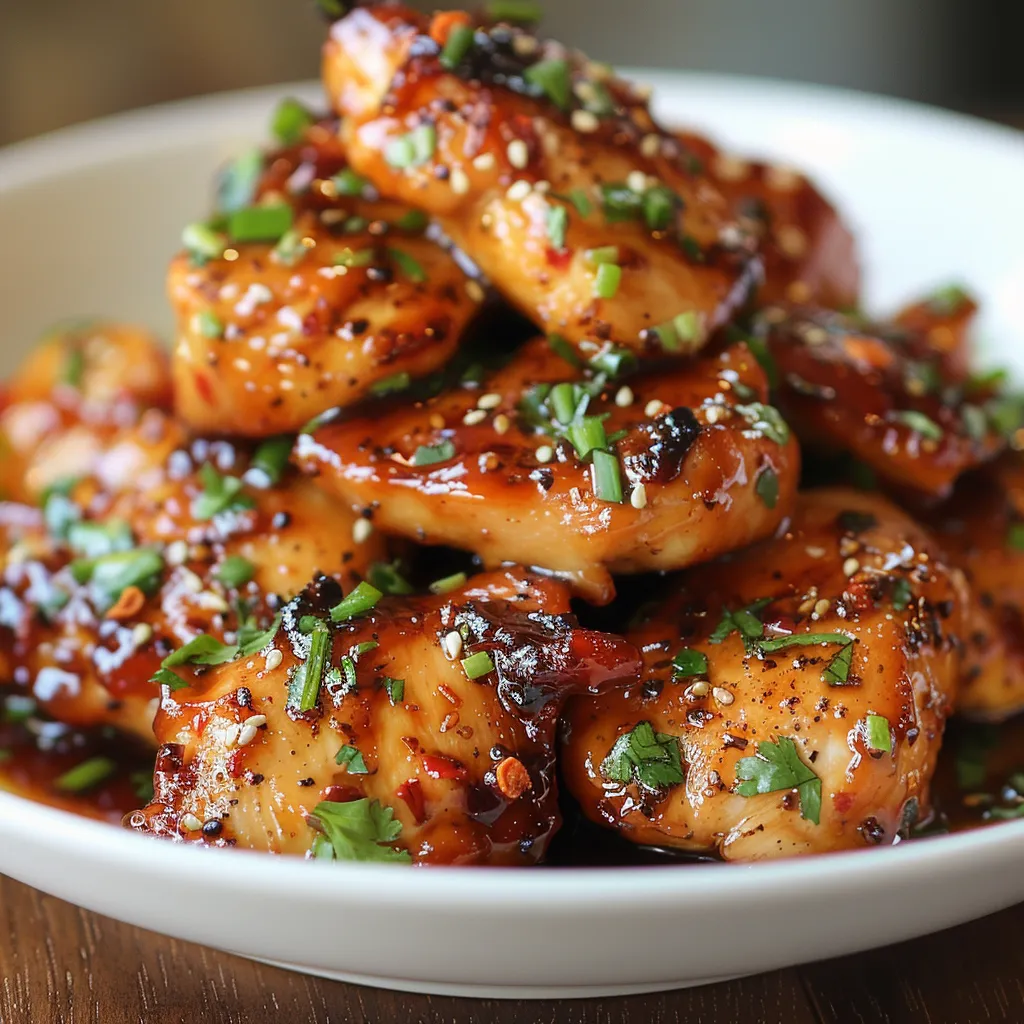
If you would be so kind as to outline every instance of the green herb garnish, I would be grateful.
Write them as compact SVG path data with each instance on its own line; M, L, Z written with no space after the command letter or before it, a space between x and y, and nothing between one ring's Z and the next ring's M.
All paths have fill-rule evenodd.
M378 801L365 798L342 803L321 801L313 810L313 816L318 820L331 847L334 859L369 862L411 863L411 856L408 852L389 845L399 838L402 828L400 822L395 821L393 809L383 805ZM320 856L326 855L321 846Z
M310 711L317 706L321 687L325 674L330 662L332 643L331 633L321 621L310 635L310 649L306 660L293 671L287 698L287 705L290 709L300 712Z
M563 59L544 59L530 66L523 72L523 77L526 82L537 89L563 111L568 110L572 100L572 85L569 62Z
M402 702L404 698L405 683L404 679L400 679L387 676L384 676L381 681L382 686L387 694L390 704L394 706Z
M410 463L414 466L423 467L448 461L454 458L456 453L455 446L451 440L445 439L433 445L419 446L414 453Z
M690 648L683 648L674 657L672 661L674 678L686 678L706 676L710 667L707 655L700 651Z
M644 721L637 724L630 732L620 735L599 768L601 774L609 780L626 784L633 782L651 791L658 791L685 781L679 738L673 735L656 732L650 722Z
M244 485L242 480L230 475L222 476L211 463L205 463L199 472L199 479L203 489L192 501L192 515L198 520L209 520L219 515L253 508L255 503L252 498L241 493Z
M777 503L780 489L778 476L770 466L766 466L758 473L755 484L755 492L765 506L769 509L774 509Z
M251 561L240 555L233 555L225 558L216 571L217 578L226 586L230 588L238 588L249 582L254 577L256 566Z
M370 774L362 754L355 746L345 744L338 752L336 756L336 764L344 766L349 774Z
M251 206L231 212L228 219L228 232L232 241L240 243L277 242L292 228L294 221L294 210L289 204L280 204Z
M272 115L271 126L271 133L282 146L293 146L300 141L304 133L314 122L314 117L299 101L291 97L286 97L279 104Z
M332 621L337 623L349 621L372 610L383 595L381 591L367 582L362 581L355 588L330 610L330 614Z
M495 671L495 665L489 653L484 650L473 654L466 658L461 660L461 664L468 678L475 680Z
M420 166L428 162L436 152L437 136L435 125L428 123L423 123L404 135L398 136L390 140L385 149L385 159L389 165L397 169L407 169Z
M865 738L867 746L871 750L889 754L892 749L891 727L887 718L876 714L869 713L866 717L865 726Z
M104 757L94 757L79 764L55 779L53 785L59 791L70 793L81 793L94 788L114 774L117 768L117 762L110 758Z
M736 793L745 797L785 790L797 789L801 817L817 825L820 823L821 798L821 780L801 759L794 742L790 737L779 736L770 741L758 743L756 756L739 759L736 766Z

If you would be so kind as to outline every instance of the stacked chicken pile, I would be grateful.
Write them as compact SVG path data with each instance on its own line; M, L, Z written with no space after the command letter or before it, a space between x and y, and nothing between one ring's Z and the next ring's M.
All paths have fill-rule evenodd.
M540 861L559 823L555 768L586 816L637 843L750 859L888 843L930 813L929 784L949 713L1004 717L1024 703L1017 585L1020 406L968 367L969 298L950 289L875 327L856 315L858 273L853 240L825 199L798 173L725 156L698 136L668 132L652 118L645 94L516 20L533 4L502 2L481 21L458 12L424 16L394 2L335 12L323 58L330 118L286 100L273 118L280 149L241 155L221 177L216 215L188 228L168 285L179 323L171 368L140 333L96 326L68 331L41 348L10 387L3 423L11 448L3 522L8 544L0 606L8 678L64 723L117 726L157 748L153 801L128 819L134 828L187 841L338 858L516 864ZM614 600L624 637L582 627L572 613ZM450 562L427 587L421 546L447 545ZM511 306L543 334L522 339Z

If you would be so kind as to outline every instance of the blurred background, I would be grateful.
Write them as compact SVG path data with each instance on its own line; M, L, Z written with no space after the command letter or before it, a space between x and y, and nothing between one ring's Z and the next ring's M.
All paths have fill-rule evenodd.
M1024 118L1024 70L1019 41L1024 31L1024 4L1016 0L631 0L547 0L545 30L613 63L766 75L872 90L1006 119ZM0 0L0 144L118 110L220 90L313 77L323 28L311 0L172 0Z

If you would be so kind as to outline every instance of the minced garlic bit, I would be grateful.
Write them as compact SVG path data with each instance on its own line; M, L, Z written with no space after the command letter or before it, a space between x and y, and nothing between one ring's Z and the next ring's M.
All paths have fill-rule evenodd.
M442 640L442 647L446 657L450 660L456 660L460 655L463 648L463 640L461 635L457 630L453 630L446 635Z

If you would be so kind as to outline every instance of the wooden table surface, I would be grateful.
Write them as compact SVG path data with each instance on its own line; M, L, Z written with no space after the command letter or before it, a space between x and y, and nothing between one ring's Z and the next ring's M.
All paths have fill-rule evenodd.
M1024 1022L1024 905L953 930L865 954L701 988L641 997L554 1002L502 1002L404 995L301 976L139 930L81 910L5 878L0 878L0 1024L169 1024L173 1022L232 1024L340 1024L351 1021L445 1024L525 1024L532 1021L571 1024L719 1024L814 1024L820 1022L875 1024L987 1024L994 1021Z

